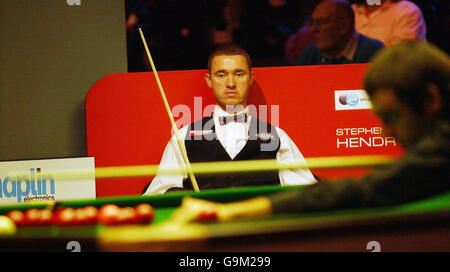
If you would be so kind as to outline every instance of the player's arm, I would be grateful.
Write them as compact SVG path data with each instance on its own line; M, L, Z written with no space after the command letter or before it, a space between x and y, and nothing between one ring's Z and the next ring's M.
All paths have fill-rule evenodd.
M273 214L292 213L299 213L303 212L344 208L353 208L365 206L373 193L373 188L378 182L364 182L353 180L346 180L348 181L323 182L307 187L300 187L265 196L258 197L242 201L226 203L219 203L188 197L183 200L182 204L173 215L170 221L182 224L198 219L202 213L215 213L218 221L226 221L238 218L245 218L261 216Z
M183 188L183 180L187 178L186 174L179 173L177 174L173 174L167 175L157 174L151 182L148 188L144 194L147 195L157 194L161 194L165 193L169 189L175 187ZM179 147L175 136L172 136L165 148L161 161L158 168L160 170L165 169L163 168L171 169L175 167L186 167ZM187 127L184 127L179 130L179 136L183 139L187 131Z
M287 134L281 129L277 127L277 132L280 138L280 147L278 152L276 156L278 163L287 163L294 162L305 161L303 156L297 146ZM283 169L279 171L279 176L281 185L300 185L313 184L317 182L309 169L301 168L295 169Z
M335 181L325 181L307 188L291 190L274 194L269 196L273 214L284 213L295 213L339 209L371 208L375 207L400 205L408 202L415 201L441 193L446 192L450 190L450 186L448 182L448 167L442 167L443 158L438 155L422 154L407 153L403 158L388 166L379 167L370 174L360 179L351 179Z
M421 39L425 39L426 31L426 27L424 19L421 10L413 4L405 10L402 10L400 14L398 14L398 19L393 33L394 37L390 45L392 45L400 42L406 40Z
M448 179L448 161L438 148L446 144L446 139L441 139L442 143L437 145L436 150L430 150L430 144L440 140L433 137L430 141L425 141L425 146L420 147L417 152L409 152L401 159L388 166L379 167L369 175L357 180L351 179L335 181L324 181L306 188L301 187L269 195L242 201L223 204L200 200L191 199L183 202L178 211L191 211L191 220L195 220L200 213L207 211L213 211L217 213L217 219L224 221L240 217L250 217L270 214L291 213L296 213L337 209L351 209L398 205L404 203L421 199L445 192L450 190Z
M221 221L225 221L241 217L252 217L272 214L293 213L339 209L368 207L373 206L395 204L399 202L401 198L400 196L406 185L401 182L395 182L400 170L405 173L409 172L404 167L399 165L391 167L387 170L377 172L360 180L323 181L308 187L300 187L280 192L243 201L233 202L222 204L198 199L190 198L184 199L182 205L173 216L174 221L186 223L197 219L199 215L205 212L213 212L217 214L217 219Z

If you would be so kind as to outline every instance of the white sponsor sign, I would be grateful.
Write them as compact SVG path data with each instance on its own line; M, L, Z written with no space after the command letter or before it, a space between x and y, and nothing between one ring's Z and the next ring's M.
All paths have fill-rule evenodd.
M66 0L66 3L70 6L75 6L73 5L77 6L80 6L81 4L81 0Z
M370 101L370 98L364 90L335 90L335 110L352 110L367 109L371 109L372 105Z
M0 204L9 204L24 203L30 201L57 201L75 199L93 199L96 197L95 184L95 164L93 156L83 158L51 159L36 160L0 162ZM77 179L56 180L52 172L59 173L63 171L81 171L90 173L87 178Z

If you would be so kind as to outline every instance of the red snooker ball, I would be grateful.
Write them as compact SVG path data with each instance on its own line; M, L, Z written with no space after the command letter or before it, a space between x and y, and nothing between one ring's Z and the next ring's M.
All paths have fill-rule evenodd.
M75 210L72 208L58 208L53 215L52 220L53 224L59 226L63 226L74 225L76 221L75 218L76 220Z
M48 209L37 209L33 208L28 210L24 213L24 223L21 225L32 226L44 226L51 225L52 221L52 211ZM21 216L17 213L16 217L17 216Z
M43 226L47 226L52 224L52 217L53 215L51 210L47 209L42 209L44 210L40 210L40 214L39 225Z
M119 213L117 220L117 224L134 224L138 223L137 221L137 217L135 209L131 207L123 207L125 208L120 208Z
M106 204L100 208L98 212L98 221L100 224L109 225L113 225L118 223L120 209L117 205L113 204Z
M86 216L86 219L85 223L89 225L94 225L97 223L98 219L98 210L96 207L92 206L88 206L83 208Z
M138 223L144 224L148 224L149 223L153 220L154 214L154 210L152 206L148 204L144 203L140 204L135 207L137 218Z
M19 210L11 210L5 215L7 216L14 222L17 227L21 227L26 225L26 220L25 216L23 212Z
M97 223L97 214L98 212L96 208L92 206L87 206L89 207L86 207L75 209L75 217L74 224L79 225L93 225Z
M25 217L25 221L27 226L40 226L41 214L40 210L33 208L31 209L29 209L24 213Z

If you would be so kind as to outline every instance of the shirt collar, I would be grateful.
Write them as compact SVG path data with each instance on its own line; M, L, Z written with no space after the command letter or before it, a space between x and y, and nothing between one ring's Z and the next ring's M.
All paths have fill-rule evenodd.
M344 49L340 55L333 59L337 59L341 57L344 57L349 60L352 61L354 57L358 43L359 35L359 33L355 30L352 36L346 45ZM323 53L323 57L322 61L324 62L326 58L331 58Z
M358 43L359 33L355 30L350 40L349 41L341 54L341 55L350 60L353 60L356 50Z
M236 113L232 113L232 114L225 111L219 106L217 105L216 104L214 110L213 115L214 117L227 116L235 115L243 113L249 113L249 111L248 107L245 107L243 110Z

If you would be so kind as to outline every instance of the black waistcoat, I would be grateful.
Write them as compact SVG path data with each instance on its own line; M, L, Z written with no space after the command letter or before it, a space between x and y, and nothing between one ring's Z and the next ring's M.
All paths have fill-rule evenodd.
M218 139L215 133L215 127L213 117L209 116L190 125L185 138L185 144L188 157L191 163L198 162L229 161L232 160ZM280 147L280 140L275 128L269 124L252 117L249 129L249 138L246 144L232 161L267 159L276 159L276 155ZM195 175L200 190L203 189L224 188L249 186L272 185L280 184L278 171L265 171L257 173L233 173L219 174ZM189 178L183 182L184 189L193 189Z

